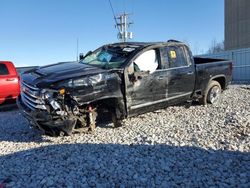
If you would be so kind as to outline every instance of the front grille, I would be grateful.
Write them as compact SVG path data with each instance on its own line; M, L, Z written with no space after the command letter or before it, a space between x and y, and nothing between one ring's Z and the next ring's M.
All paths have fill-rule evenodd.
M44 110L46 110L46 107L44 102L40 97L40 89L30 85L24 82L22 82L21 85L21 98L24 104L28 107L33 110L39 109Z

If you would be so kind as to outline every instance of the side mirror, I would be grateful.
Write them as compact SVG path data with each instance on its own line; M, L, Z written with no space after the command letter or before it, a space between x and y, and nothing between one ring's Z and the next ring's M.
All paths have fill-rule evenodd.
M139 80L143 79L143 77L146 77L150 74L149 71L141 71L139 72L134 72L134 73L129 75L129 80L134 83L135 82Z
M92 51L88 51L86 55L85 55L82 53L79 54L79 59L82 60L87 56L93 53Z
M133 72L132 74L127 75L129 76L129 78L130 82L135 83L137 80L137 78Z
M84 57L85 57L93 53L92 51L88 51Z
M79 56L79 60L82 60L84 58L84 54L82 53L80 53Z

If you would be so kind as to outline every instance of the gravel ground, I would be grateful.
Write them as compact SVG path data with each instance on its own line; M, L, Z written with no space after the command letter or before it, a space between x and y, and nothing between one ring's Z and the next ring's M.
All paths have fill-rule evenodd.
M0 182L8 187L175 187L179 186L186 187L250 187L250 86L232 86L224 92L220 104L213 106L192 106L188 109L182 106L176 106L150 113L126 120L124 127L114 129L109 126L103 127L98 127L94 134L77 134L70 137L60 137L56 138L40 135L38 131L29 128L26 120L22 117L17 109L6 112L0 112Z

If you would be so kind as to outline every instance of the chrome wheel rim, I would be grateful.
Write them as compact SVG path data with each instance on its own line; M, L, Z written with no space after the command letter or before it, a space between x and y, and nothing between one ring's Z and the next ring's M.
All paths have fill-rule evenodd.
M218 102L220 95L221 91L219 86L213 86L215 87L211 88L209 96L209 102L211 102L213 104L217 102Z

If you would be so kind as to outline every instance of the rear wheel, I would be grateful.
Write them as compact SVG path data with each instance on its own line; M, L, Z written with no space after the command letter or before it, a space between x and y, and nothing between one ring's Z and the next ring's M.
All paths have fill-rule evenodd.
M204 105L209 104L207 103L211 104L215 104L218 103L220 98L221 93L222 89L221 91L221 85L216 81L210 81L210 84L209 82L208 86L205 91L203 96L200 100L200 103Z

